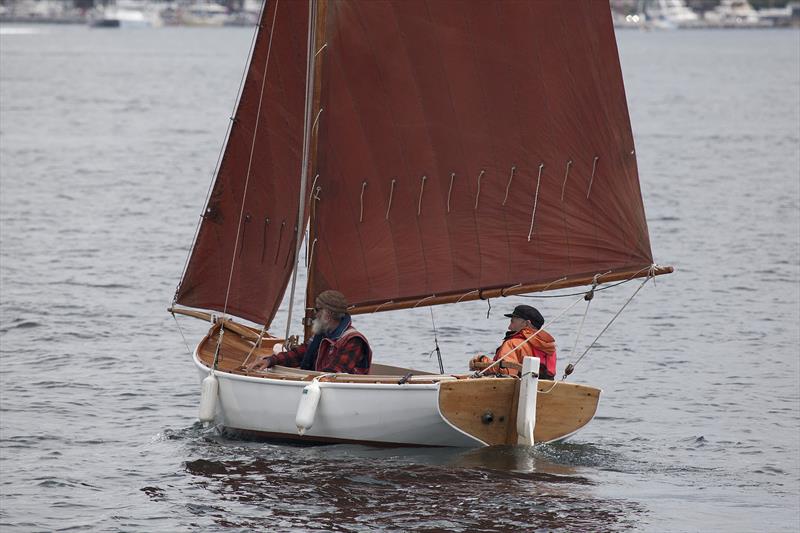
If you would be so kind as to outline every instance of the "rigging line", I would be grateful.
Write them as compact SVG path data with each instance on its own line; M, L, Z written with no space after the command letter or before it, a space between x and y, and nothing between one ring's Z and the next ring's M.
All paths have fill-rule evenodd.
M553 285L560 282L564 281L568 279L566 275L564 277L554 280L546 285L542 290L542 291L546 291Z
M555 380L554 379L553 384L550 388L545 391L538 391L538 394L548 394L561 382L557 380Z
M574 370L574 368L591 349L599 339L611 325L644 286L650 279L654 279L655 278L649 274L640 285L622 306L619 310L592 342L575 362L567 366L570 367ZM566 372L562 379L565 379L568 374Z
M564 200L565 190L569 173L571 167L573 163L571 159L567 162L564 180L562 187L561 198L561 202L565 201Z
M308 198L309 205L314 197L315 192L315 187L318 179L320 175L316 174L312 183L311 192L310 194L309 192L309 200Z
M465 293L455 302L453 303L460 303L463 299L464 298L469 295L478 292L480 292L480 289L476 289Z
M175 321L181 336L189 354L192 354L192 351L185 337L179 322L177 319L176 314L173 312L170 313Z
M313 206L312 201L315 197L315 187L318 179L320 175L317 173L314 178L308 200L309 212L309 221L306 227L306 243L310 239L311 233L311 224L315 211ZM308 268L309 262L309 250L306 246L306 268Z
M271 54L272 40L273 40L275 23L280 0L276 0L270 32L267 53L264 66L264 72L261 85L253 135L249 157L243 194L239 217L237 224L237 231L233 249L231 264L223 308L223 323L227 312L227 308L235 263L237 255L236 250L238 246L246 197L251 173L252 163L259 121L263 102L264 93ZM224 327L222 327L214 357L214 367L216 368L219 349L224 331Z
M529 243L533 234L536 209L538 201L539 191L542 174L544 166L544 163L540 163L535 194L534 202L532 211L531 222L528 237L527 239Z
M212 190L220 165L234 120L232 116L228 124L222 145L219 151L217 160L208 187L204 203L203 214L201 214L197 222L194 233L193 244L188 250L181 276L177 285L173 299L173 306L177 301L177 295L186 272L191 255L198 237L199 229L207 209ZM243 70L232 111L232 115L234 115L240 99L249 64L252 57L260 24L254 27L254 29L247 61ZM259 21L260 21L266 4L265 0L261 5L259 13Z
M310 153L313 105L313 96L315 80L315 57L313 53L316 35L316 27L317 7L316 0L308 0L309 19L308 28L306 84L303 147L303 156L300 180L298 207L298 220L295 229L295 244L290 295L288 303L288 307L285 340L289 340L296 287L299 255L302 244L302 235L305 231L305 199Z
M633 274L630 278L622 280L613 284L597 288L595 292L598 292L611 289L634 280L643 271L651 268L652 267L647 267L640 270ZM585 294L582 292L574 293L554 295L545 295L523 294L515 295L524 298L540 298L544 299L551 298L559 298L575 296Z
M490 369L495 366L498 365L510 355L529 342L538 336L539 332L546 330L546 327L551 325L581 301L583 300L583 296L562 310L557 316L544 323L536 332L535 332L518 345L513 348L504 354L490 365L481 371L475 374L476 377L483 375Z
M505 206L506 204L509 193L510 188L516 168L516 166L512 166L511 168L511 172L509 180L506 187L505 196L502 205Z
M360 196L360 211L359 222L363 222L363 210L364 206L363 201L364 191L367 185L367 183L365 180L362 184Z
M523 286L522 285L522 283L518 283L514 285L513 286L501 288L500 292L500 296L502 297L506 297L505 291L508 290Z
M386 220L388 220L390 211L392 205L393 193L395 187L396 179L392 179L391 184L390 192L385 219Z
M423 196L425 181L427 180L427 176L422 176L421 181L421 187L418 202L418 209L417 216L419 216L421 212L421 205Z
M316 238L315 238L312 243L310 249L307 266L307 269L310 269L313 262L315 247L318 239Z
M447 205L447 213L450 213L450 203L451 195L455 173L451 173L450 178L450 183L448 192Z
M440 375L445 373L443 365L442 357L440 349L438 342L438 338L437 329L435 323L433 311L431 306L428 307L431 315L432 324L434 335L435 348L434 350L437 354L438 362L440 371Z
M389 305L394 303L393 299L388 301L384 302L376 307L373 313L377 313L383 306Z
M477 189L475 202L474 209L476 210L478 209L480 192L481 190L481 179L484 174L485 174L485 170L481 170L481 171L477 179Z
M587 192L586 198L588 199L591 191L597 165L599 158L599 156L595 156L593 162L592 170L591 175L589 186Z
M314 122L312 126L312 132L316 131L318 124L319 119L324 108L321 107L318 112L314 120Z
M435 296L437 295L433 294L420 300L411 308L415 308L417 307L424 302L428 300L437 297Z
M263 341L263 336L266 332L266 325L260 332L258 337L249 351L247 355L243 361L240 366L245 367L256 348L260 346L262 339Z
M577 349L577 345L581 336L582 330L585 323L585 320L588 314L590 305L593 299L595 290L599 282L598 283L599 274L596 274L593 279L592 286L589 292L585 294L584 298L587 302L586 307L577 331L574 344L570 354L571 357L574 357Z

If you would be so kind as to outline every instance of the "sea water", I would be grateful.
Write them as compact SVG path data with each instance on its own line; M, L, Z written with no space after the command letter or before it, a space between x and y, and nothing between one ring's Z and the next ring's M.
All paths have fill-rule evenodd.
M677 273L649 282L569 378L604 389L596 418L567 444L477 449L382 449L347 445L301 447L235 440L197 422L200 380L187 352L207 328L199 320L180 318L180 328L166 310L179 280L233 107L252 37L251 29L160 28L126 31L54 26L0 27L0 527L4 531L100 530L105 531L269 530L280 531L797 531L800 526L800 325L800 33L795 30L620 32L618 38L654 255L658 263L675 265ZM494 350L507 324L503 314L522 302L536 306L551 318L575 299L565 290L563 298L510 298L355 318L356 325L371 339L377 361L435 371L434 323L447 372L463 371L471 354ZM575 354L571 354L583 305L551 329L560 343L559 373L590 342L639 285L637 280L596 295ZM281 331L287 318L285 305L274 322Z

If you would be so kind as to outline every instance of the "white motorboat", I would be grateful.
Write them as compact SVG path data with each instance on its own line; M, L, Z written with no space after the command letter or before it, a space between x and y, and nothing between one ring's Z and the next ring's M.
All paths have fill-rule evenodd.
M766 20L762 21L758 13L747 0L721 0L720 4L716 6L711 10L705 12L704 19L709 25L717 27L751 27L768 26L772 24Z
M684 0L649 0L645 5L645 12L650 25L655 28L662 29L673 29L698 27L703 24L697 13L687 6Z

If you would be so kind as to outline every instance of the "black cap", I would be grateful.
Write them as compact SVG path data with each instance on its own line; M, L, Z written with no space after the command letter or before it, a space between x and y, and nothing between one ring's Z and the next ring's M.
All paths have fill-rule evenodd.
M544 319L540 312L534 307L527 305L520 305L515 307L514 311L510 314L503 315L510 318L515 317L530 321L533 326L537 329L540 329L544 324Z

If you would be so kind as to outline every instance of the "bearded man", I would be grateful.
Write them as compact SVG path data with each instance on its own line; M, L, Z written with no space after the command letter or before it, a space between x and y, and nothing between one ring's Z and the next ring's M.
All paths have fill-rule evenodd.
M257 359L247 369L254 370L280 365L324 372L362 374L368 374L371 363L372 351L365 337L352 326L350 315L346 313L348 305L343 293L333 290L326 290L318 295L315 301L315 317L312 324L313 335L309 341L290 350Z

